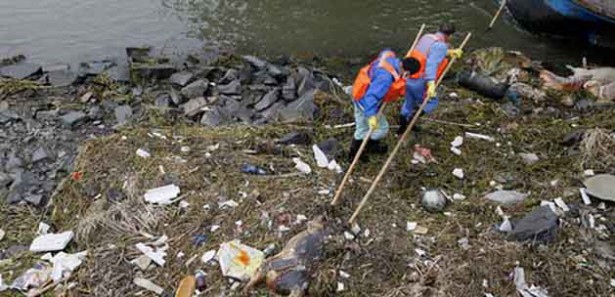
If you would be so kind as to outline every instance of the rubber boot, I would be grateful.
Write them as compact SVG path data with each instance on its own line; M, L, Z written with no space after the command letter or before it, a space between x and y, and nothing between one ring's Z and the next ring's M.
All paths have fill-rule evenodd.
M368 142L368 149L367 149L370 153L381 154L386 154L388 151L388 145L379 140L371 140L371 138Z
M363 141L364 140L357 140L353 138L350 148L348 157L348 161L349 163L353 162L354 159L360 148ZM368 155L368 153L369 147L366 147L360 158L360 161L365 162L369 160Z
M405 131L409 124L409 121L405 116L401 115L399 117L399 127L397 131L397 136L400 137Z
M400 126L397 132L397 137L401 137L407 128L410 123L411 119L414 117L414 113L408 120L404 116L400 115L399 120L399 126ZM422 130L421 126L417 124L415 124L412 129L413 132L420 133ZM422 112L419 118L425 115L425 112Z

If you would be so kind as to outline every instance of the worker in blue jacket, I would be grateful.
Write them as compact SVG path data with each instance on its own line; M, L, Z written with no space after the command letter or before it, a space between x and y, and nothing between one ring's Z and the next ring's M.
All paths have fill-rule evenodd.
M424 100L430 100L423 110L424 114L429 114L435 110L439 103L436 90L436 83L443 73L449 62L448 57L460 58L464 52L460 49L449 49L449 39L455 32L455 26L452 24L442 24L436 34L427 34L421 37L414 50L410 53L409 57L416 59L419 63L420 70L407 78L404 104L402 108L399 122L400 127L397 133L399 135L403 134L415 113Z
M387 49L382 51L374 61L362 68L353 85L352 94L354 105L354 113L356 126L353 140L350 147L349 160L353 160L363 141L370 129L374 130L367 145L366 151L362 156L362 160L367 160L367 153L385 153L389 148L381 141L388 132L389 126L385 116L378 117L379 110L383 102L393 102L404 96L406 89L406 75L415 73L418 69L418 62L411 58L407 58L402 61L397 57L393 51Z

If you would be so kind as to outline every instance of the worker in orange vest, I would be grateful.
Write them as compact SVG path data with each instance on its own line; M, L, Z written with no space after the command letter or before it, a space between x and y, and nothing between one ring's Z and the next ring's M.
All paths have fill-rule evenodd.
M449 39L456 32L454 24L442 24L436 34L427 34L422 37L415 48L409 56L419 61L420 65L420 70L407 78L405 97L405 101L401 111L399 123L400 127L397 134L402 135L420 105L426 100L431 99L426 106L423 111L426 114L433 112L439 103L437 96L436 83L449 63L448 57L453 57L460 58L463 54L462 49L449 49Z
M419 63L414 59L409 57L401 61L393 51L387 49L382 51L374 61L361 69L353 85L352 94L354 106L355 128L354 138L351 144L349 155L349 161L353 160L363 141L370 129L374 130L367 145L365 152L362 156L363 161L367 160L368 153L385 153L389 148L381 141L388 132L389 126L385 116L378 117L377 115L380 107L383 102L393 102L404 96L406 89L406 82L405 75L412 74L419 70Z

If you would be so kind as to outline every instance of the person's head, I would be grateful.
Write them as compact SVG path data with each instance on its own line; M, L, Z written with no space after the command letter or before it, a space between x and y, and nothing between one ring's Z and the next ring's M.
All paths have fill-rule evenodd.
M438 32L443 34L447 39L448 40L456 31L455 25L452 23L444 23L440 25Z
M402 60L402 67L405 72L410 76L418 72L419 71L421 66L419 61L416 59L411 57L407 57Z

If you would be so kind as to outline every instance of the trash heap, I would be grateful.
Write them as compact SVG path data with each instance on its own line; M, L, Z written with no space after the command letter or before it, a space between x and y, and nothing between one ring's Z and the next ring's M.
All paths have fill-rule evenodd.
M506 84L503 96L497 100L463 88L451 81L446 84L438 111L420 121L421 129L413 134L354 226L345 224L384 162L384 156L359 165L338 208L328 207L346 166L343 148L350 142L352 127L340 124L350 120L349 114L293 124L237 125L203 128L201 122L214 110L226 108L224 81L199 75L185 86L206 78L208 89L165 112L135 109L130 123L82 143L76 161L56 191L48 210L34 216L27 207L15 205L0 208L0 259L1 289L18 291L16 280L36 275L45 280L21 289L96 296L169 295L238 296L251 280L258 280L260 266L278 284L305 288L310 296L416 296L429 295L458 296L460 291L472 296L608 296L613 290L613 252L615 122L613 109L590 104L588 108L570 108L563 98L571 95L577 103L596 100L583 92L543 89L535 61L490 48L496 62L491 62L478 51L459 72L474 70ZM32 243L41 240L36 228L41 217L51 226L47 234L75 234L47 258L29 249ZM308 249L319 256L309 265L286 247L300 246L319 247L320 233L303 233L322 215L326 232L323 248ZM208 104L186 118L182 105L202 96ZM69 257L68 265L60 264L62 279L54 281L52 259ZM266 285L250 284L248 293L258 296L273 296ZM154 88L169 94L186 88L173 83ZM257 68L250 57L238 60L258 72L269 68ZM157 96L142 96L140 108L154 102ZM299 234L319 234L306 241L290 240ZM520 77L515 92L509 78L516 73ZM242 94L254 91L240 81ZM291 265L276 266L279 260L291 259ZM288 276L293 282L283 283L276 276ZM164 62L141 63L142 68ZM249 119L259 122L258 111ZM326 102L340 108L332 97ZM328 109L315 100L320 111ZM388 137L390 147L397 139ZM145 88L142 94L154 94ZM228 122L242 121L231 117Z

